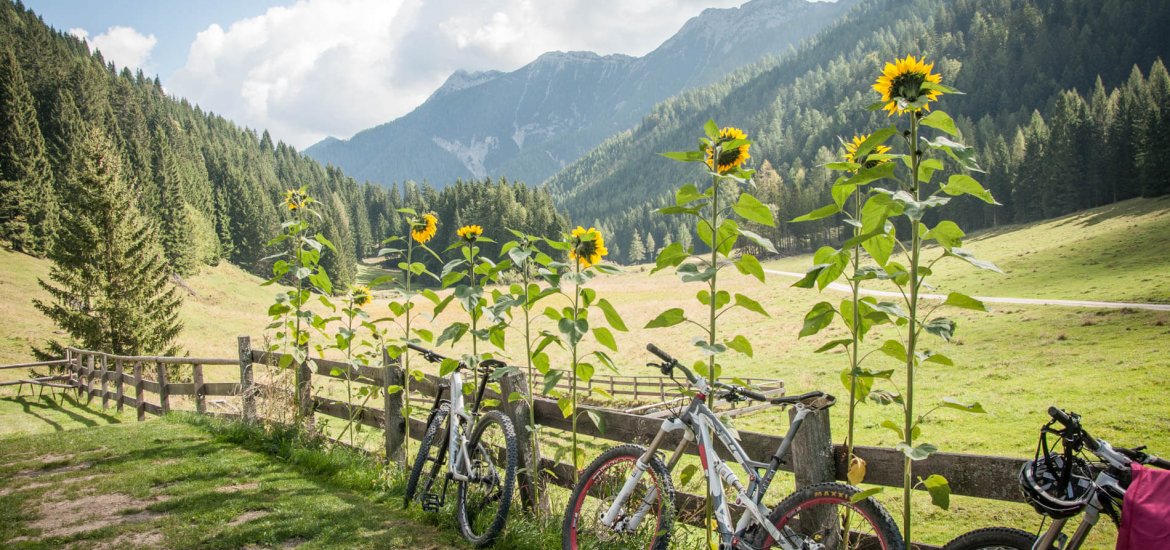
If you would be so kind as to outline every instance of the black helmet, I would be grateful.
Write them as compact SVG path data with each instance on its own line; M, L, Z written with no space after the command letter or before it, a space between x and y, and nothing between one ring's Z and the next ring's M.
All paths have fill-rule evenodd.
M1025 500L1039 513L1054 519L1066 518L1077 514L1086 506L1092 494L1093 481L1091 468L1086 461L1078 457L1067 459L1064 455L1045 453L1033 460L1026 462L1020 471L1019 482ZM1071 460L1071 464L1066 469L1066 460Z

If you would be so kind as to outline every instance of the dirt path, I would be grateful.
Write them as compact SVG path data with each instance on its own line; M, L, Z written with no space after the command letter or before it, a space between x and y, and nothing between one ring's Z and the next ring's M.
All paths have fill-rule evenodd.
M1125 308L1158 311L1170 311L1170 304L1074 300L1003 297L992 297L974 296L985 303L1052 306L1065 307L1082 307L1106 309L1121 309ZM861 288L861 294L883 297L902 297L901 293L897 292ZM766 273L796 278L803 278L805 274L801 273L764 269ZM842 292L851 292L851 288L847 284L839 283L830 283L827 288ZM947 296L940 294L919 294L920 298L931 300L945 300Z

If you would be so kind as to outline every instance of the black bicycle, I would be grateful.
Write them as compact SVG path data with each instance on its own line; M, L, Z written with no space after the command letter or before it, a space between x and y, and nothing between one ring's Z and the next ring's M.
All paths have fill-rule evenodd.
M1170 461L1144 453L1144 445L1133 449L1112 446L1106 441L1094 438L1082 427L1080 416L1051 406L1048 411L1052 419L1042 427L1035 457L1021 468L1019 482L1026 501L1045 518L1041 524L1050 519L1052 524L1038 536L1020 529L997 527L980 529L962 535L947 544L943 550L1078 550L1104 512L1116 525L1120 525L1123 499L1131 480L1131 463L1135 462L1170 470ZM1085 516L1070 538L1062 532L1069 519L1082 512Z
M406 488L405 505L417 500L426 511L438 511L445 503L449 482L453 480L457 483L456 517L463 536L477 547L489 546L503 530L512 500L517 469L518 451L514 427L509 419L499 411L479 411L490 374L504 365L501 361L489 360L480 363L475 373L479 375L475 396L470 412L465 411L462 370L471 370L461 362L440 383ZM439 363L455 361L420 346L409 344L409 348L419 352L428 362ZM439 482L443 465L447 465L445 476ZM450 396L444 400L444 391Z

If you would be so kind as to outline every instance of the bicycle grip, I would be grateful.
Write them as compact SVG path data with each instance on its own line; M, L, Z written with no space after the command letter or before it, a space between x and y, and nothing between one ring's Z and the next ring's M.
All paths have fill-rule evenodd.
M646 350L655 355L664 361L672 364L676 362L675 359L665 352L660 349L652 343L646 345Z
M1048 410L1048 414L1066 427L1069 427L1073 425L1073 420L1066 412L1054 406L1050 406Z
M768 398L763 393L747 388L740 387L736 390L742 395L756 401L766 401Z

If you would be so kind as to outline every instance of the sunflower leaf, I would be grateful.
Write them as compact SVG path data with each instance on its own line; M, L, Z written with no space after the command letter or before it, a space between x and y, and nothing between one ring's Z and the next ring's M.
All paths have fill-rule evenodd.
M942 111L935 111L920 120L920 124L940 130L952 136L959 137L958 130L953 119L946 113Z
M741 193L738 200L733 209L736 213L745 219L756 223L770 227L775 226L772 210L749 193Z

